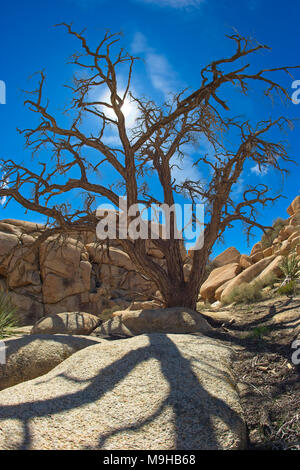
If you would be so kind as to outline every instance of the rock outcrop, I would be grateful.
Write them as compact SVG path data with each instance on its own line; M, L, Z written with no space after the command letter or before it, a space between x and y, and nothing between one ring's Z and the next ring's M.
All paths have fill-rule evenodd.
M280 267L284 256L289 256L295 253L300 261L300 196L297 196L288 208L287 211L290 216L287 220L281 222L282 227L279 231L276 238L266 247L266 239L258 242L253 246L249 256L245 254L240 255L238 251L231 247L226 250L213 260L212 264L215 266L220 262L222 266L215 269L211 272L208 278L201 287L200 294L202 299L209 302L222 301L231 293L234 288L243 283L251 283L257 281L261 281L265 282L272 277L280 277L282 274ZM239 266L238 270L233 262L234 256L236 256L236 261Z
M217 268L226 265L234 263L239 263L241 255L239 251L235 248L233 247L229 247L223 252L219 255L213 260L213 266Z
M36 238L45 229L42 225L10 219L0 221L0 289L8 289L13 302L18 309L21 324L33 324L44 316L67 312L82 311L99 316L103 310L116 309L123 310L129 308L132 303L146 303L162 297L154 283L144 277L138 270L130 258L122 249L117 240L110 242L109 251L106 245L100 245L96 238L96 232L73 233L62 236L52 236L38 246L34 245ZM300 196L297 196L288 208L289 218L282 222L283 226L270 245L263 239L254 245L249 255L240 253L233 247L228 248L213 260L212 265L215 268L202 286L200 294L204 300L212 302L219 300L227 294L235 279L239 276L247 282L251 282L261 273L260 266L267 266L266 260L272 261L276 257L290 255L293 251L300 257ZM151 240L147 240L146 247L148 255L163 268L167 265L163 253L154 246ZM191 270L193 251L187 254L182 243L181 253L184 264L184 278L187 282Z
M106 336L133 336L145 333L209 333L212 329L202 315L190 309L182 307L175 307L166 309L150 310L145 309L143 310L114 312L113 318L107 321L94 330L93 335Z
M202 285L200 290L200 294L202 298L209 301L213 301L215 297L215 293L218 288L228 281L234 278L240 273L242 269L239 263L230 263L218 268L214 269L210 274L208 278Z
M85 312L66 312L58 314L46 316L37 322L33 327L30 334L57 334L80 335L88 335L98 326L100 322L98 317L94 315L89 314Z
M102 341L97 338L80 336L75 337L66 335L37 335L33 336L27 335L16 339L9 339L5 340L6 354L6 364L0 367L0 390L11 387L15 385L41 376L47 373L70 356L81 349L98 343Z
M122 340L104 342L77 352L41 378L37 378L0 392L0 448L6 450L10 449L75 450L85 449L122 450L175 450L244 449L246 445L246 430L239 398L236 380L231 371L231 366L234 356L233 350L218 341L203 336L150 334Z
M225 289L224 289L220 298L222 302L227 298L236 287L244 283L249 283L256 279L259 274L273 261L274 255L261 260L249 267L234 278L227 284Z
M127 254L122 250L117 241L110 241L109 251L106 245L100 245L95 233L89 232L66 234L62 236L52 236L35 247L34 242L44 229L44 225L10 219L0 221L0 289L9 290L12 302L17 306L20 324L35 324L40 319L46 316L66 312L82 311L99 316L103 310L115 308L123 309L128 307L134 301L143 302L151 300L159 294L155 285L139 273ZM153 246L152 242L148 239L146 247L148 255L161 266L165 267L165 260L163 254ZM184 260L188 257L182 243L182 256ZM187 273L189 268L184 268Z

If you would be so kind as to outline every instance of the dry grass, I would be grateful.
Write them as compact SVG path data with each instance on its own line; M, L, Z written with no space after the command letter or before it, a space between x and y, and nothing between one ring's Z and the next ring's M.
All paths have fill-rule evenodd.
M242 284L234 288L230 294L224 299L223 304L228 305L234 303L251 303L259 301L263 298L262 290L264 286L264 283L260 281L256 281L250 284L246 283L242 283Z

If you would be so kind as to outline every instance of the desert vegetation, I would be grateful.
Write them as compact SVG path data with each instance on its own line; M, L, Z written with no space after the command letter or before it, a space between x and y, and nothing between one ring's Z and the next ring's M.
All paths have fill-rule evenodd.
M280 231L284 226L285 224L285 220L279 217L273 222L273 223L271 228L267 229L264 233L261 239L262 246L264 249L269 247L272 246L273 242L277 237Z
M0 339L10 335L14 333L18 323L16 313L17 315L17 308L13 304L8 293L0 290Z

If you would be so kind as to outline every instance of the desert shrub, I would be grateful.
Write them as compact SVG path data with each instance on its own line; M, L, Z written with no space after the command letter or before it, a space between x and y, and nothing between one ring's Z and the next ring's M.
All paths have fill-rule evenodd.
M274 288L275 283L278 282L278 278L272 273L270 273L270 274L266 276L262 282L263 287L265 287L270 286L268 287Z
M17 322L16 315L17 309L11 301L9 294L3 291L0 291L0 337L5 337L12 333L12 329L17 326Z
M226 298L223 303L226 304L230 304L234 302L237 303L250 303L258 301L262 299L262 288L264 287L264 283L260 281L255 281L249 284L247 283L243 283L240 285L235 287L232 291Z
M292 280L287 283L279 287L277 291L278 294L283 295L289 296L294 294L296 289L296 284L295 280Z
M267 336L270 332L270 327L269 327L265 325L258 325L258 326L252 329L248 336L250 338L257 339L261 339L265 336Z
M278 235L280 231L285 225L285 220L279 217L274 221L272 225L272 230L271 228L267 230L266 231L262 237L261 241L263 249L265 249L271 246L274 240Z
M114 306L110 308L106 308L102 310L100 315L99 316L100 320L101 320L104 322L112 318L112 314L116 311L121 310L121 307L119 306Z
M295 253L292 254L288 256L287 254L283 259L282 262L279 267L282 272L284 276L292 281L300 277L300 263Z

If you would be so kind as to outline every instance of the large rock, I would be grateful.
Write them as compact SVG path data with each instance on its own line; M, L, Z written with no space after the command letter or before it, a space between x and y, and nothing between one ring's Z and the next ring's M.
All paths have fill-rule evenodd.
M6 276L7 274L9 262L13 254L15 249L19 243L18 237L15 235L10 233L6 233L0 232L0 274Z
M261 242L257 242L252 248L251 252L250 253L250 257L254 255L256 253L262 251L263 247Z
M107 321L94 330L93 335L116 336L132 336L147 333L196 333L194 332L206 333L213 330L202 315L190 309L182 307L174 307L165 309L149 309L133 311L128 310L122 311L118 314L115 312L113 318Z
M202 285L200 289L200 294L202 298L209 301L213 301L215 298L215 293L218 288L222 285L228 281L232 279L241 272L241 266L237 263L231 263L224 266L214 269L210 274L208 278Z
M45 229L45 225L33 222L25 221L14 219L4 219L1 221L1 225L3 224L7 224L18 229L19 229L20 233L32 233L39 232Z
M32 251L28 245L31 245L35 242L33 237L25 236L31 240L24 243L24 236L22 240L22 245L16 247L9 261L7 272L8 287L11 289L28 286L39 286L39 292L41 292L41 280L39 270L38 256L36 250Z
M251 261L253 264L256 263L264 258L264 254L263 251L256 251L255 253L250 256Z
M45 312L43 303L41 298L28 290L24 291L22 290L17 292L13 291L9 293L12 304L17 307L16 315L17 321L19 325L31 325L33 324L43 317Z
M118 248L114 247L109 247L109 250L104 246L94 243L95 244L90 244L86 246L86 247L91 258L94 262L101 264L109 264L123 268L129 271L136 271L137 269L132 262L130 258L125 252Z
M216 301L221 301L221 297L223 292L227 286L228 286L231 281L232 280L229 280L216 289L215 293L215 297Z
M297 196L292 202L288 208L287 209L288 214L291 216L293 216L296 212L300 210L300 196Z
M34 325L32 329L31 334L55 334L84 335L88 335L98 326L100 321L98 317L84 312L65 312L54 315L50 315L45 317L40 320Z
M242 254L239 261L240 265L244 270L253 264L250 257L248 255L244 254Z
M271 246L263 250L263 257L266 258L272 255L273 253L273 247Z
M279 277L283 274L280 268L280 266L283 260L283 256L277 256L257 277L254 281L260 281L265 282L269 281L272 277Z
M215 340L201 336L152 334L96 345L82 350L74 354L46 375L0 392L0 449L78 450L83 449L100 450L181 450L244 449L246 445L246 431L235 378L231 371L231 364L234 358L233 350Z
M90 290L91 266L88 260L88 255L83 245L80 241L67 237L62 238L56 237L51 237L42 244L40 250L40 258L41 274L43 285L43 294L45 303L55 303L69 296L85 292Z
M300 223L300 210L297 210L295 214L288 219L289 220L289 224L293 226L298 226Z
M293 233L297 232L297 227L293 225L287 225L282 228L279 233L278 236L280 239L281 240L285 240L289 238Z
M25 381L44 375L74 353L83 348L99 343L100 339L89 337L74 337L66 335L44 335L32 336L28 335L20 338L5 340L6 354L6 363L0 367L0 390L4 389Z
M236 287L244 283L249 283L259 275L273 260L275 257L274 255L267 258L262 259L242 272L231 281L230 281L226 287L223 291L220 300L223 302L226 298L232 291Z
M220 267L228 264L237 263L239 262L241 255L239 251L235 248L233 247L229 247L223 252L219 255L213 260L213 265L216 267Z

